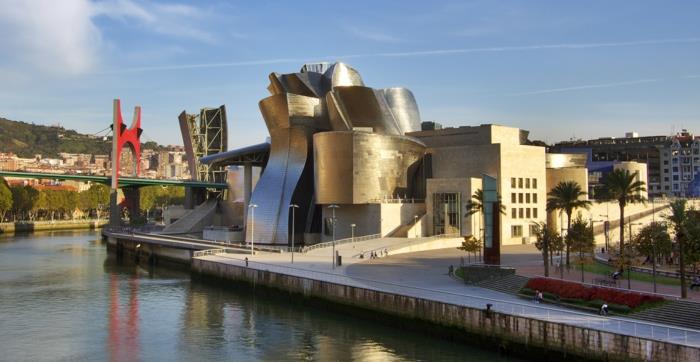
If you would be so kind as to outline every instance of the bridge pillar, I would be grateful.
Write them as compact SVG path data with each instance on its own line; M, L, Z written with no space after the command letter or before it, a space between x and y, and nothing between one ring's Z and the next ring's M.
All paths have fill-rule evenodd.
M109 208L110 212L109 219L109 225L112 227L116 227L121 226L121 208L118 203L118 190L112 189L110 192L110 203Z
M123 187L122 190L124 194L124 205L127 209L129 214L130 221L133 225L134 220L137 220L141 218L140 207L140 191L138 187L135 187Z

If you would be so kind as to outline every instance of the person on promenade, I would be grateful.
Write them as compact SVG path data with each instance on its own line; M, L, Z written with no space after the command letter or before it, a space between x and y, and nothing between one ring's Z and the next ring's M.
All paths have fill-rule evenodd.
M608 314L608 305L605 303L603 303L600 310L599 314L602 315L607 316Z
M533 300L535 303L539 303L539 299L538 301L539 295L539 290L535 290L535 292L533 296Z
M543 303L543 293L540 291L537 296L538 303Z
M619 279L619 278L622 273L622 271L620 270L613 272L611 276L612 278L613 279L615 280Z
M690 286L690 290L692 290L697 287L700 287L700 276L695 276L695 279L694 277L693 282Z

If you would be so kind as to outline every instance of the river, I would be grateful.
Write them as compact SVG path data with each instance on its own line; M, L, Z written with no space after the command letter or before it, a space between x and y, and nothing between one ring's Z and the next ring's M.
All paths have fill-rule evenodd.
M147 268L109 257L96 231L42 233L14 236L0 235L0 361L76 360L151 361L257 360L384 361L424 360L429 361L463 360L476 361L507 360L497 353L461 343L452 342L323 309L317 306L307 306L279 295L262 294L246 287L225 285L192 279L188 272L161 267Z

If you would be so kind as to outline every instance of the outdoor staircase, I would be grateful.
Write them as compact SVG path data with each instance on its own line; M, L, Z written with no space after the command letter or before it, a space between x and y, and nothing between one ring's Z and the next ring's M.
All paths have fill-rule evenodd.
M517 294L525 285L529 279L529 278L523 276L515 275L512 275L501 278L489 279L478 282L472 285L476 286L501 292L509 294Z
M700 330L700 303L682 300L670 301L661 306L647 309L637 313L631 314L627 317L663 324L667 324L675 326Z

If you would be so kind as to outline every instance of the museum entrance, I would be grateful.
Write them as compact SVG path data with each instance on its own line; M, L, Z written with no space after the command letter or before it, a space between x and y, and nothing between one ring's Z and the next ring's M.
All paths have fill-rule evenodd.
M461 234L461 210L460 193L433 193L433 235L450 234Z

